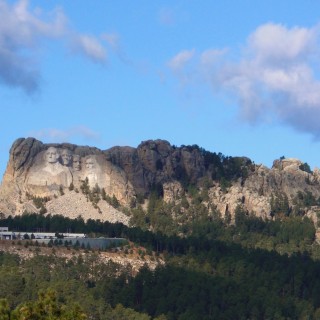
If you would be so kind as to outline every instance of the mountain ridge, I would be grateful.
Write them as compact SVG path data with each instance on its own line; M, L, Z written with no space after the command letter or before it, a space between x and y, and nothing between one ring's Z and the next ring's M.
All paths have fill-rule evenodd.
M196 145L176 147L165 140L148 140L141 142L137 148L126 146L117 146L104 150L93 147L64 143L55 143L45 144L33 138L19 138L13 144L10 150L8 163L0 188L0 211L4 216L33 212L56 214L61 214L74 217L81 216L85 219L99 219L128 224L131 216L130 210L144 203L144 209L148 205L150 196L155 192L167 203L180 204L183 198L191 203L190 186L206 194L203 201L209 212L216 209L223 217L230 214L232 218L239 206L246 212L267 219L273 218L275 214L289 214L293 210L295 214L308 215L316 224L320 194L320 173L318 169L311 171L308 165L297 159L289 159L281 158L274 161L272 169L260 164L254 164L248 157L226 157L220 153L210 152Z

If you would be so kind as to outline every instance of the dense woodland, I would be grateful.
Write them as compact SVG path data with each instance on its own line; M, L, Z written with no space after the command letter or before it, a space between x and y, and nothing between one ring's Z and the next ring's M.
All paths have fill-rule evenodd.
M76 256L69 260L55 255L38 255L27 260L0 250L0 319L95 319L99 320L146 319L170 320L233 319L320 319L320 246L317 242L315 224L303 214L307 207L320 205L320 201L310 193L298 193L291 208L285 194L274 194L271 198L271 214L269 220L263 220L238 207L234 217L227 213L222 217L215 207L207 205L210 181L203 180L200 187L192 184L185 178L185 192L177 203L167 203L163 201L163 191L160 186L155 186L149 196L148 205L143 207L143 197L129 209L120 208L116 198L107 197L103 189L98 188L90 189L85 180L80 191L86 194L88 201L98 208L99 201L106 201L131 216L130 226L89 219L85 222L81 217L73 220L62 216L26 213L21 216L9 217L0 219L0 225L22 233L26 231L66 232L85 233L92 236L122 237L138 246L144 247L156 259L160 254L165 260L165 264L151 270L145 265L136 275L130 266L123 266L112 262L106 263L99 262L99 251L86 250L86 259ZM213 178L218 180L226 193L232 179L245 178L251 163L243 164L244 159L230 158L203 151L207 167L214 163ZM45 213L45 199L34 198L34 203Z
M218 217L208 217L200 216L184 226L184 232L173 234L171 230L166 234L158 230L154 232L122 225L90 220L85 222L80 218L73 220L60 216L46 216L35 214L30 214L2 219L0 225L22 231L40 229L54 232L68 230L112 237L124 237L148 249L165 256L167 264L152 271L145 267L135 276L130 268L113 263L103 264L97 262L98 251L89 253L86 260L75 258L68 261L55 255L47 256L39 255L29 260L22 260L16 256L1 252L0 257L0 297L7 300L1 300L1 311L12 317L2 319L81 319L73 314L80 314L83 319L261 319L320 319L320 279L318 275L320 268L319 247L315 242L315 227L309 219L299 216L292 216L266 221L247 215L239 209L233 224ZM45 303L39 303L44 299L60 316L48 314L38 310ZM29 309L42 315L37 318L23 318L23 312Z

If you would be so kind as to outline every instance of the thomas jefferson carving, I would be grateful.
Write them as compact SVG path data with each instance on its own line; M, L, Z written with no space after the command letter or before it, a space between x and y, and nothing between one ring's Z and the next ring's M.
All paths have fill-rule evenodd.
M71 151L67 149L63 149L61 153L62 164L69 167L71 165L72 155Z

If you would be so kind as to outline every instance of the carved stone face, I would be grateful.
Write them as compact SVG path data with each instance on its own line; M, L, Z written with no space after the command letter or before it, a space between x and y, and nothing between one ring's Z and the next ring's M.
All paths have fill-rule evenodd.
M47 151L46 152L45 157L47 162L50 163L56 163L58 161L59 155L59 154L56 148L54 147L49 147Z
M73 158L73 169L76 171L80 171L81 169L81 159L79 155L74 155Z
M85 162L86 168L86 169L90 171L91 170L95 168L96 162L94 158L88 157L90 158L87 158Z
M72 154L69 150L65 149L64 149L61 154L62 161L63 165L68 166L70 165L72 157Z

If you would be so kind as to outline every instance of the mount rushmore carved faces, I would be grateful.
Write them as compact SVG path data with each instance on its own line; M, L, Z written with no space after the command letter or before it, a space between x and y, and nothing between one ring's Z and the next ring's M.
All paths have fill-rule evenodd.
M133 188L130 182L126 179L125 173L111 163L102 152L90 153L91 149L79 148L78 151L75 147L66 145L50 144L52 145L43 145L37 153L32 156L31 160L21 176L19 181L23 190L30 195L41 197L49 197L53 199L61 195L63 189L68 194L68 187L71 193L79 190L86 177L91 190L97 186L104 189L107 195L111 196L115 195L120 202L127 203L129 200L129 194L134 196ZM74 189L69 188L73 184Z
M90 187L94 187L97 183L98 185L98 180L100 173L100 167L97 162L97 160L92 156L90 156L86 158L85 163L85 175L88 179L89 185Z
M47 162L48 163L55 163L57 162L59 158L59 154L56 148L53 147L49 147L45 154L45 159Z
M73 170L76 171L80 171L81 169L81 159L79 155L73 155Z
M70 166L72 158L72 152L67 149L63 149L61 153L62 164L65 166Z
M59 162L60 155L57 148L53 147L49 147L44 153L43 159L45 163L40 160L40 162L34 164L30 171L26 180L28 185L39 186L44 186L61 185L65 187L68 187L72 181L72 176L70 170L64 166Z
M49 147L45 154L45 158L47 162L46 166L41 170L51 174L51 177L47 177L49 180L46 181L46 185L57 183L55 184L61 184L64 186L69 186L69 185L72 181L72 177L70 171L62 165L58 161L60 157L58 150L54 147ZM40 171L40 175L41 173L43 174L44 173Z

